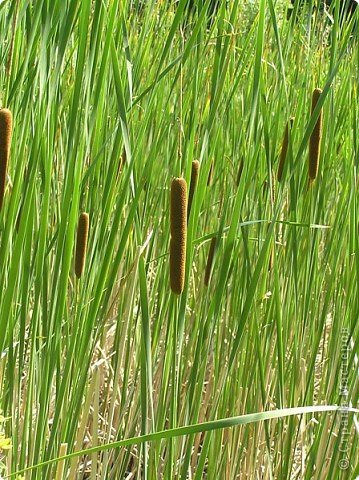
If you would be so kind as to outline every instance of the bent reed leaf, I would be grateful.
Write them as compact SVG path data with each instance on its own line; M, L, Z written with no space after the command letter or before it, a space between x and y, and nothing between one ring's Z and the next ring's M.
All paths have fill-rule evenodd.
M348 407L342 408L336 405L320 405L316 406L306 406L285 408L230 417L168 429L112 442L71 453L36 464L17 471L6 476L5 478L11 478L29 471L50 465L69 459L117 448L149 442L167 439L189 435L197 433L201 433L255 423L264 421L280 419L287 417L329 412L342 412L346 414L351 413L359 413L358 409Z

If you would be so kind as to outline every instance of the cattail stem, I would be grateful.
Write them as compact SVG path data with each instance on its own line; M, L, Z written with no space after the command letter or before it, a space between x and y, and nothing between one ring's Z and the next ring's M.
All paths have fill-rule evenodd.
M287 122L283 139L278 168L277 177L278 182L281 182L283 174L284 167L288 149L289 143L290 132L292 128L294 121L294 117L291 117L289 121L290 122Z
M322 132L322 109L321 109L316 123L313 131L310 138L309 153L309 177L311 183L316 179L318 171L320 152ZM314 111L321 94L322 94L322 89L317 88L313 91L312 100L312 115Z
M211 275L213 262L216 245L217 241L217 237L212 237L210 245L208 257L205 271L205 275L204 282L205 286L208 286L209 284L210 279Z
M171 187L170 225L171 234L170 247L170 283L172 291L176 294L181 294L184 288L186 253L187 227L187 186L186 181L182 178L176 178L172 180Z
M0 210L1 210L3 203L5 192L6 184L6 180L8 165L10 149L12 130L12 116L11 111L5 108L0 110Z
M89 215L84 212L80 214L78 222L77 239L76 247L75 264L75 273L78 278L82 276L85 266L87 245L89 226Z
M189 196L188 200L187 219L189 218L193 200L194 195L198 181L200 165L198 161L194 160L192 163L191 179L190 186Z
M64 478L64 473L65 463L64 461L60 461L59 463L58 461L56 472L56 480L60 480ZM68 444L66 443L61 443L60 446L59 453L59 457L65 456L67 452Z

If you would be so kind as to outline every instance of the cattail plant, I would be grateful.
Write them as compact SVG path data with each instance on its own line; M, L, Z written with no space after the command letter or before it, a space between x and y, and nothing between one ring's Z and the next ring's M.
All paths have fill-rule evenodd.
M199 171L200 167L200 163L196 160L195 159L192 163L191 179L190 186L189 196L188 201L187 218L189 218L192 204L194 195L198 181Z
M313 131L310 138L309 153L309 177L310 183L314 181L317 176L320 153L321 140L322 134L322 110L320 110L318 118ZM322 92L322 89L317 88L313 91L312 100L312 115Z
M176 294L181 294L184 287L185 273L186 251L187 223L187 186L186 181L182 178L176 178L172 180L171 187L170 226L171 239L170 240L170 283L172 291Z
M86 212L82 212L79 217L78 223L77 236L76 248L75 261L75 273L78 278L82 276L84 269L86 258L87 242L88 238L89 224L89 216Z
M4 108L0 110L0 209L2 208L4 197L6 184L6 180L9 157L10 148L12 131L12 115L9 109Z
M205 272L204 283L206 287L209 285L211 274L213 262L215 250L217 241L217 237L212 237L209 250Z
M277 179L280 183L282 179L285 162L287 155L289 143L290 132L293 126L294 121L294 117L291 117L289 121L290 122L287 122L283 139L282 144L277 174Z

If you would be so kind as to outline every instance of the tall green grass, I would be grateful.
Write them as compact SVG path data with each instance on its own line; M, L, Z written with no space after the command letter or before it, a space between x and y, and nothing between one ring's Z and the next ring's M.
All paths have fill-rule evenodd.
M237 478L320 479L350 479L358 477L358 414L337 411L336 406L358 407L359 227L358 170L359 165L358 106L359 50L355 17L341 24L338 8L309 15L306 7L287 22L285 1L223 2L211 22L208 18L208 0L189 13L185 1L93 0L6 0L0 3L0 105L13 113L13 133L4 201L0 214L0 398L5 438L11 438L12 448L2 452L2 476L24 474L26 479L233 479ZM169 277L170 187L172 178L183 176L190 186L192 165L196 159L201 164L188 220L184 291L179 296L171 294ZM91 221L85 266L80 280L76 278L74 261L79 213L87 211ZM308 190L308 145L321 111L324 118L317 181ZM290 133L281 183L276 180L283 133L290 117L295 117ZM316 86L324 90L311 116L311 94ZM206 266L211 244L214 253L209 276Z

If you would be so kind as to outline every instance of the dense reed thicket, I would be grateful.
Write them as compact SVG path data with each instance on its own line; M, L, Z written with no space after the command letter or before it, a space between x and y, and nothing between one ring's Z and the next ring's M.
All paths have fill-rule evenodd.
M188 1L92 0L6 0L0 3L0 339L0 477L37 480L136 479L353 479L359 476L358 438L359 220L358 173L359 160L358 39L354 15L340 17L334 0L329 10L298 8L295 17L286 20L288 2L271 0L215 2L201 0L189 11Z

